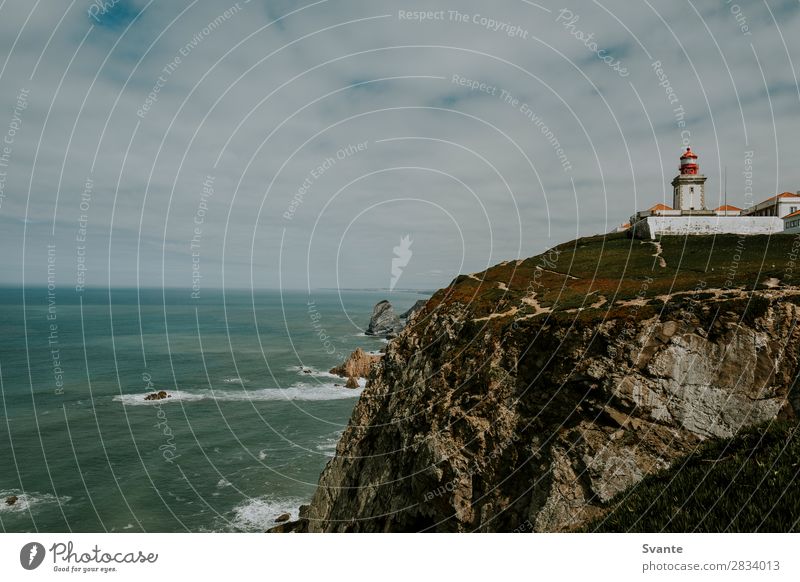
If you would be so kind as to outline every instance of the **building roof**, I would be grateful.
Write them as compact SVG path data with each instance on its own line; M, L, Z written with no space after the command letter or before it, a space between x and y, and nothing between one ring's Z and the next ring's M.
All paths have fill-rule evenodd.
M655 205L648 209L648 211L669 210L673 210L672 208L662 203L659 203Z
M723 205L716 208L715 207L714 211L740 211L743 209L734 206L732 205Z
M783 217L784 220L788 218L800 216L800 210L798 210Z
M698 156L692 152L691 148L687 146L686 152L680 157L683 158L697 158Z
M742 212L749 214L755 209L759 210L767 207L775 205L779 203L781 199L787 198L791 198L800 199L800 194L795 193L791 192L782 192L782 193L774 195L758 203Z
M767 201L781 198L790 197L796 197L800 198L800 197L797 193L789 192L783 192L767 199Z

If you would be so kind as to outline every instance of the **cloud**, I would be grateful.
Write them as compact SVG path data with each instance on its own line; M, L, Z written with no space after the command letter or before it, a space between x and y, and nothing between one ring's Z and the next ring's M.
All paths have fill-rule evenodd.
M56 244L59 282L68 288L76 281L79 224L85 222L89 284L190 286L198 264L206 286L273 287L387 286L396 242L408 233L415 243L401 286L430 288L502 260L528 256L576 236L608 231L634 211L665 198L685 138L699 151L712 201L721 195L721 172L728 167L728 201L741 204L744 151L755 150L755 188L764 198L778 191L800 189L800 169L796 167L798 103L795 62L799 25L797 2L690 3L682 6L614 1L574 3L575 28L592 37L588 44L557 20L560 4L458 2L457 16L449 3L330 0L314 2L118 1L94 19L90 2L61 3L8 0L0 11L0 45L9 60L0 62L0 134L6 135L22 88L30 94L9 154L0 207L5 282L42 283L46 276L46 244ZM630 71L623 77L601 58L601 50ZM399 11L432 13L423 21L400 17ZM474 89L454 81L454 75L478 82ZM658 60L672 93L653 70ZM203 184L211 178L213 193L204 197Z

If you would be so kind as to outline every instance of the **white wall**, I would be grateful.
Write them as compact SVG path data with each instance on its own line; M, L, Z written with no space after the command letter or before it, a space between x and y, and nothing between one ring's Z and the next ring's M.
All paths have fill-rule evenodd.
M786 201L782 199L779 203L779 207L778 216L782 217L786 216L794 211L800 209L800 203L796 200Z
M750 235L783 233L783 220L777 217L725 216L689 216L669 217L651 216L639 221L635 224L635 237L640 238L647 238L654 239L661 235L714 234L741 234Z

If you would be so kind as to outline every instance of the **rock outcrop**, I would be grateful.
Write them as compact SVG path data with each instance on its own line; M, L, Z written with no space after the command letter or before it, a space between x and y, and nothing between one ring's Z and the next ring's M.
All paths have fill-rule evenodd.
M161 391L151 393L145 396L145 401L150 401L166 399L172 397L165 391L161 390Z
M376 354L367 354L362 348L357 348L342 364L331 369L330 373L345 378L366 378L370 376L373 366L380 360L381 356Z
M415 302L407 311L400 315L400 318L403 322L408 323L413 320L414 316L424 308L428 300L423 299Z
M12 496L8 496L5 500L6 505L11 506L15 505L17 502L19 498L15 495L10 495Z
M655 471L671 466L704 440L730 436L740 430L781 416L794 417L800 409L800 395L792 386L798 370L800 288L784 285L752 290L765 275L781 277L787 241L763 241L771 250L738 253L741 287L720 284L729 276L722 267L709 274L707 252L702 241L687 250L682 239L664 249L666 267L654 265L646 246L629 251L624 245L640 244L604 238L601 246L577 240L570 254L551 251L545 268L537 266L542 257L499 265L483 274L459 277L429 300L417 322L391 341L356 406L310 505L301 511L301 519L279 531L343 532L422 531L568 531L578 529L603 513L604 503ZM598 250L640 270L616 271L594 259ZM623 273L624 283L596 279L599 273ZM718 238L716 249L733 247L735 241ZM686 261L697 261L700 269L687 269ZM567 296L568 302L559 304L550 298ZM751 271L749 262L769 266Z
M366 331L366 335L386 337L393 337L402 330L403 326L390 303L386 299L377 303L375 306Z

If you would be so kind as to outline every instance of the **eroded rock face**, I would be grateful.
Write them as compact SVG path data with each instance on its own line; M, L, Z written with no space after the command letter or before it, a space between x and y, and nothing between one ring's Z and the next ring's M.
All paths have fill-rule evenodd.
M367 330L365 331L366 335L379 336L394 336L401 330L403 326L390 303L384 299L375 305Z
M416 301L409 309L400 315L400 319L406 322L410 322L415 316L418 312L419 313L425 306L428 300L422 299Z
M656 316L616 309L613 318L599 317L581 326L572 319L541 315L527 319L475 321L467 307L455 302L426 308L422 323L408 328L391 342L356 407L332 459L324 471L310 507L304 509L302 528L311 531L566 531L579 528L602 513L601 504L653 472L666 467L693 450L703 439L733 435L737 430L783 415L794 415L800 402L789 389L798 370L798 290L765 290L754 293L767 307L749 322L727 304L714 300L704 301L698 314L666 309Z
M330 373L337 375L344 378L366 378L370 375L373 365L379 361L382 356L375 354L368 354L358 347L342 364L331 369Z

